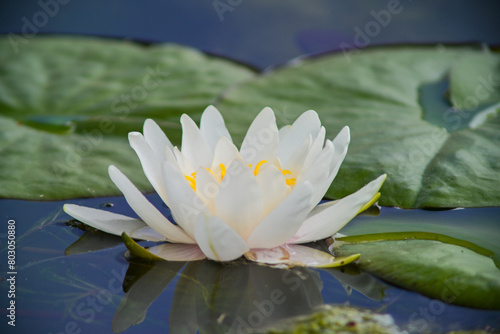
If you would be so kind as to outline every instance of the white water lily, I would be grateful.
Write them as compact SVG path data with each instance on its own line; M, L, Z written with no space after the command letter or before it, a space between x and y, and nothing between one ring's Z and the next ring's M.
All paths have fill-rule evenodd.
M167 219L132 183L116 166L109 166L109 175L140 219L71 204L64 205L65 212L77 219L102 231L117 235L125 233L134 239L169 242L147 249L154 255L172 261L186 261L207 258L217 261L231 261L244 255L249 260L272 264L323 266L336 266L355 260L357 256L339 260L328 254L299 244L324 239L332 236L361 211L374 203L380 195L379 190L386 178L385 174L374 180L355 193L342 199L318 205L335 177L346 154L350 139L349 128L345 126L333 141L325 139L325 131L316 112L311 110L305 112L291 125L278 130L274 113L270 108L264 108L251 124L239 150L234 145L220 113L215 107L209 106L202 115L200 129L188 115L182 115L182 148L174 147L159 126L151 118L144 122L144 135L138 132L129 132L129 141L141 161L145 174L157 193L170 209L176 224Z

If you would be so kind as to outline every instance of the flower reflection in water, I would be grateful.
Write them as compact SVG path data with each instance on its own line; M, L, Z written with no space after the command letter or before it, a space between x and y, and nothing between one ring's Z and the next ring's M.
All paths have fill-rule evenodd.
M169 316L169 331L174 333L244 333L269 326L282 319L309 313L316 307L324 303L322 295L323 283L319 271L326 271L340 281L349 293L351 289L355 289L371 299L379 300L383 298L385 285L368 274L359 272L356 267L315 269L304 267L296 267L289 269L280 269L239 261L229 264L222 264L207 260L190 262L180 262L158 261L151 265L131 258L123 286L126 293L116 311L112 326L114 332L119 333L134 325L141 323L145 319L148 308L177 275L179 277L175 289Z

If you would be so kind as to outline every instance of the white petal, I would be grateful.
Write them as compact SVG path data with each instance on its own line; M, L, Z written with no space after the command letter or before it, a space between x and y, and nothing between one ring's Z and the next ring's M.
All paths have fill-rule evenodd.
M225 222L245 239L262 218L263 212L263 197L259 186L252 170L250 170L244 161L240 159L236 159L231 163L219 188L219 192L214 201L214 214Z
M194 240L187 235L182 229L172 223L153 205L145 197L121 171L113 165L110 165L108 171L111 179L124 195L127 202L142 220L157 232L166 237L167 240L180 243L194 243Z
M134 149L140 160L145 174L151 184L164 202L168 205L166 194L165 187L163 179L161 172L161 165L160 161L151 148L141 133L137 132L130 132L128 136L130 145Z
M322 126L318 135L314 140L309 150L306 158L303 163L302 170L306 170L311 167L312 164L317 158L324 146L325 142L325 137L326 131L324 127Z
M146 119L143 130L145 140L149 145L154 153L161 163L166 159L165 153L167 148L170 152L173 148L173 146L168 138L163 131L154 120L150 119Z
M203 200L205 204L211 212L214 212L214 201L217 196L219 192L220 183L211 172L204 168L199 168L196 174L196 194Z
M359 254L353 256L337 258L328 253L310 247L289 244L269 249L253 249L244 254L246 258L252 261L274 265L279 264L283 264L289 266L296 266L319 267L321 268L342 266L352 262L359 258Z
M259 172L256 178L260 188L263 196L263 200L264 208L263 216L265 216L270 212L280 203L281 203L286 196L288 191L288 188L286 184L286 180L281 170L280 170L275 166L268 163L264 163L261 167Z
M333 143L327 140L323 149L309 169L303 171L304 174L297 179L296 187L299 183L308 182L313 186L314 193L309 211L322 199L328 188L330 184L326 184L330 175L329 176L329 171L331 164L332 158L334 154L334 148Z
M279 128L279 141L281 142L284 138L290 129L291 127L291 125L287 125L283 126L280 130Z
M333 235L358 214L359 210L376 195L386 178L385 174L372 181L356 192L337 201L332 205L328 207L321 206L316 210L311 211L310 215L306 220L297 233L289 242L296 243L304 243L324 239Z
M166 243L146 249L153 254L168 261L195 261L204 259L206 257L199 247L198 245L176 244Z
M225 137L232 143L232 139L226 127L222 116L218 110L213 106L211 105L206 108L201 117L200 126L200 130L206 141L213 151L214 150L218 141L221 137Z
M282 161L284 168L291 171L292 175L296 177L296 173L301 169L304 162L308 154L311 144L312 139L310 135L305 138L305 139L295 150L292 154L287 161Z
M250 164L254 165L263 160L274 161L276 157L279 138L279 133L276 125L276 121L274 113L270 108L266 107L259 113L250 126L244 139L240 150L241 156Z
M127 233L131 238L141 240L156 241L154 242L163 241L168 241L165 237L148 226L144 227L136 230L130 233Z
M96 209L72 204L64 204L63 209L67 214L80 221L88 225L104 232L119 236L124 232L130 235L134 234L134 232L148 227L142 220L141 220L103 210ZM134 236L134 238L138 239L154 241L163 241L167 239L159 234L155 235L152 235L151 238L142 238L138 236Z
M227 168L232 161L237 158L242 158L236 146L229 140L225 137L221 137L217 143L215 147L214 152L213 161L211 165L211 169L215 172L220 172L220 164L222 164Z
M313 139L317 137L321 127L321 123L316 112L311 110L305 112L295 121L291 127L280 141L278 148L278 155L282 163L285 164L296 149L310 134Z
M240 257L249 249L243 238L235 231L219 218L208 214L202 214L198 216L195 228L195 237L197 243L205 255L210 259L217 261L230 261Z
M167 197L169 199L171 212L175 220L189 236L194 237L194 224L198 215L207 211L208 209L201 198L199 197L191 187L182 173L176 166L170 163L165 163L163 166L163 173L166 185Z
M268 214L252 232L248 238L247 242L250 248L272 248L283 244L293 236L300 227L309 212L310 202L313 194L313 190L310 183L301 183L295 187L289 195L272 211Z
M212 160L212 150L194 121L187 115L184 113L181 117L182 131L182 146L181 151L195 170L200 166L209 167Z
M184 175L191 175L195 170L189 161L177 147L174 147L173 152L175 159L176 163L172 164L179 167L179 171L180 169ZM169 162L171 162L170 159Z
M350 144L350 130L348 126L345 126L339 133L336 137L332 142L334 146L335 150L334 155L332 159L332 164L330 168L330 174L329 178L331 178L331 182L335 177L347 153L349 142Z

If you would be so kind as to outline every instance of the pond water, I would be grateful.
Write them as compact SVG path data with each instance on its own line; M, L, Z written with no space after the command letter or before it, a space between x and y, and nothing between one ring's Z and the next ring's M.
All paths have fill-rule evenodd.
M119 238L100 233L90 233L66 224L70 217L60 210L65 202L41 202L2 200L0 206L3 213L10 212L2 218L15 220L17 248L16 302L17 314L16 333L36 332L57 333L64 332L105 333L127 329L125 333L163 332L169 329L173 332L222 332L240 325L259 328L286 317L310 312L313 307L324 303L357 306L391 314L400 327L416 333L427 331L442 332L460 329L480 329L491 331L500 329L500 311L489 311L451 305L390 285L352 267L347 267L341 270L298 269L284 270L243 263L222 265L207 261L188 263L162 263L152 266L136 261L128 262L124 255L126 249ZM358 216L341 232L355 234L363 225L368 232L383 232L385 227L377 228L377 221L399 222L399 230L405 230L405 224L415 230L415 221L428 222L439 221L445 226L456 222L459 229L471 217L481 217L477 224L486 226L494 222L500 213L499 208L472 209L448 211L399 210L392 208L382 208L379 216ZM67 202L133 215L125 200L121 197L73 200ZM157 195L148 195L149 199L168 216L169 212ZM125 294L124 289L128 292L128 302L133 308L119 307ZM1 295L3 306L7 302L6 291ZM147 314L142 322L141 316L147 309ZM281 291L280 295L272 295L273 291ZM457 212L464 219L457 219ZM1 240L7 240L4 232ZM7 258L3 250L1 257ZM4 280L1 287L7 287ZM3 320L1 327L6 328Z
M357 306L391 314L401 328L417 333L428 331L443 332L460 329L480 329L490 332L500 331L500 311L481 310L451 305L390 285L352 267L339 270L296 269L280 270L242 263L220 265L207 261L150 266L127 260L124 254L126 250L120 239L97 233L88 233L65 224L70 218L62 210L62 205L67 202L104 209L134 216L122 197L53 202L37 202L0 199L1 226L0 239L1 297L1 333L109 333L113 330L129 333L192 332L222 332L241 327L260 327L289 316L307 313L315 306L325 303ZM234 59L262 69L278 65L304 55L342 49L343 42L355 47L393 43L477 42L495 44L500 42L496 5L485 2L479 5L460 0L452 4L402 1L386 26L379 24L379 31L371 37L360 37L370 22L377 22L374 14L387 9L389 1L361 1L349 3L318 1L313 4L296 1L253 2L233 1L229 9L221 13L214 6L214 2L167 2L163 3L123 1L104 4L97 1L73 1L59 5L57 14L48 16L47 22L36 26L33 36L43 33L79 34L109 36L154 42L175 42ZM447 211L400 210L382 207L379 217L361 216L354 219L342 233L420 230L438 224L451 236L461 238L469 232L469 240L498 251L498 244L489 241L492 233L498 234L499 208L470 209ZM21 33L26 22L43 9L37 1L10 2L0 13L0 33ZM15 226L17 247L15 285L16 327L7 326L6 307L11 299L7 297L9 286L6 247L9 220ZM149 199L164 212L169 212L156 195L148 195ZM122 301L125 295L124 289L128 291L126 303Z

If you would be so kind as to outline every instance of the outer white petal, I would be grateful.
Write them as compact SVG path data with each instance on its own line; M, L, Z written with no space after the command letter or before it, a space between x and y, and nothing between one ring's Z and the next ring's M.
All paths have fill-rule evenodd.
M309 173L309 176L304 179L309 179L315 186L315 196L313 202L314 206L322 199L327 191L338 172L339 169L346 155L350 139L349 127L345 126L333 141L326 140L325 148L318 156L318 158L308 170L304 170L304 173ZM330 165L329 166L326 172L323 171L317 172L318 166L324 162ZM326 147L332 145L334 148L331 157L322 155L327 153ZM308 171L312 169L312 173Z
M312 110L310 110L303 113L293 124L280 141L278 148L278 155L282 163L285 164L296 149L310 134L313 139L317 137L321 127L321 123L316 112Z
M146 249L153 254L168 261L195 261L204 259L206 257L199 247L199 246L195 244L193 245L164 243L160 245Z
M168 205L166 194L165 186L161 172L161 165L160 161L153 151L149 144L146 141L142 134L138 132L130 132L128 136L130 145L134 149L140 160L145 174L151 184L162 199Z
M297 172L301 169L310 149L312 139L309 134L302 143L297 147L293 153L286 162L283 162L284 169L290 170L295 177L296 177Z
M296 234L289 242L294 243L304 243L324 239L333 235L338 231L353 218L357 215L361 208L376 195L386 178L386 175L384 174L369 183L355 193L345 197L328 207L320 206L317 211L313 210Z
M133 184L119 169L112 165L110 165L108 171L111 179L123 194L126 200L131 207L143 221L156 231L166 237L170 241L180 243L194 243L194 240L187 235L182 229L172 223L157 209L146 198Z
M154 120L150 119L146 119L143 129L144 137L145 139L160 162L163 162L166 158L165 153L167 149L172 150L173 146L168 138L163 131Z
M306 170L311 167L312 164L317 158L324 146L325 142L326 129L322 126L316 138L312 143L312 144L309 150L306 158L302 166L302 170Z
M332 143L327 140L323 149L309 169L303 171L303 175L298 177L296 185L304 182L308 182L312 184L314 191L314 193L309 211L322 199L331 182L326 184L329 178L329 172L331 164L332 159L334 155L334 147Z
M240 150L241 156L250 164L254 165L260 162L261 160L274 161L276 157L279 138L279 134L274 113L270 108L266 107L259 113L250 126L244 139Z
M286 180L281 170L280 170L275 166L268 163L264 163L261 167L259 172L256 178L260 188L263 196L263 200L264 208L263 217L270 213L275 207L281 203L286 196L288 191L288 187L286 184Z
M223 137L227 138L231 143L232 141L231 137L226 127L222 116L218 110L213 106L211 105L206 108L201 117L200 126L200 130L206 141L213 151L217 143L220 138Z
M343 266L356 260L361 255L357 254L346 257L339 257L337 258L328 253L309 247L298 245L288 244L270 249L253 249L244 254L246 258L252 261L274 265L281 264L289 266L297 266L318 267L322 268Z
M253 229L262 218L263 214L263 197L257 181L253 173L243 160L237 158L230 165L223 180L220 185L218 194L214 201L214 213L242 236L245 240Z
M195 228L195 235L196 241L203 253L210 259L218 261L230 261L239 258L248 250L248 246L243 238L223 221L217 217L207 214L202 214L198 216Z
M180 170L174 165L170 163L165 163L163 166L163 173L166 185L167 197L169 199L171 212L175 220L189 236L194 237L194 224L199 214L209 211L202 199L195 193Z
M119 236L124 232L132 236L137 231L148 227L147 225L141 220L118 214L107 211L92 208L71 204L65 204L62 209L72 217L88 225L104 232ZM163 241L167 239L159 234L151 234L146 238L142 238L139 236L134 236L134 238L138 239L154 241Z
M309 182L298 184L287 197L272 211L268 214L252 232L248 238L247 242L250 248L272 248L283 244L293 236L295 235L309 212L310 203L313 193L313 188Z
M182 131L182 146L181 151L188 160L194 169L195 170L201 166L208 167L212 161L212 150L194 121L187 115L183 114L181 117Z

